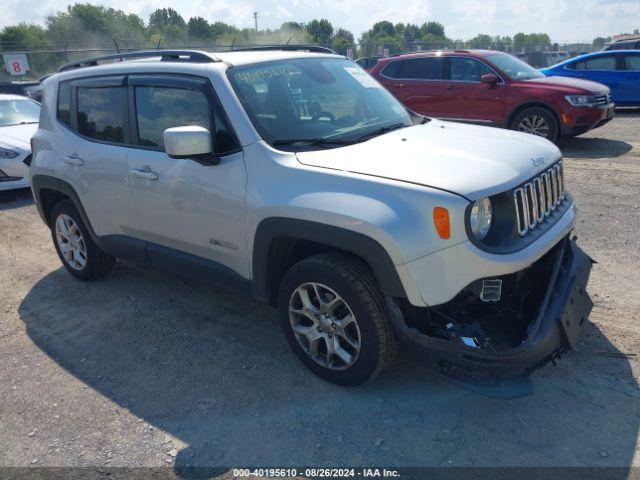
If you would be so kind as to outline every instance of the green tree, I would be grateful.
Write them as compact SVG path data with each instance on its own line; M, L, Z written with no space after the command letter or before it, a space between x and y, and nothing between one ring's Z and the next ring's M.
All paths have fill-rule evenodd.
M494 42L494 38L487 34L479 34L474 37L467 43L474 48L491 48Z
M440 23L435 21L430 21L423 24L420 28L421 32L423 36L427 35L431 35L436 38L441 39L445 39L445 30L444 26Z
M391 22L387 21L380 21L375 23L370 31L372 36L375 38L384 37L382 36L391 37L395 37L396 33L395 26Z
M121 45L128 44L139 47L144 43L147 37L142 19L136 15L126 13L122 11L89 4L76 3L67 7L67 10L48 16L45 22L48 37L53 42L67 44L72 44L82 41L83 45L90 44L96 46L102 44L113 44L114 37Z
M592 43L594 47L599 48L603 48L611 39L609 36L608 38L602 37L596 37L593 41Z
M305 30L303 24L297 22L289 21L290 22L285 22L281 25L280 30L285 30L293 32L297 31L301 31Z
M163 42L185 42L187 35L187 27L184 18L175 10L171 8L163 8L161 9L157 9L151 13L149 20L149 28L152 33L159 33L163 38Z
M211 33L211 29L209 24L207 20L201 17L193 17L188 20L187 27L188 35L190 39L195 39L202 40L210 38Z
M334 30L332 24L328 20L324 19L318 20L314 19L305 26L305 29L310 36L313 42L317 43L321 45L329 45L331 41L333 34Z
M340 27L336 32L331 42L331 48L340 54L345 55L348 48L354 46L355 42L353 34L349 31Z
M551 43L550 37L544 33L538 33L526 34L521 32L516 34L513 40L515 48L519 50L525 50L526 52L530 52L540 50L545 47L549 47Z

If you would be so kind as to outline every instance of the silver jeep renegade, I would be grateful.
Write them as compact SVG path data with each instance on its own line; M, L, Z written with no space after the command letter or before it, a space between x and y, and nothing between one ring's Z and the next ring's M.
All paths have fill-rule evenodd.
M282 47L216 53L170 50L128 53L70 63L45 81L40 125L34 137L30 179L40 215L51 229L54 245L66 269L79 280L92 280L109 272L117 257L134 259L246 292L277 307L284 332L295 354L312 372L333 383L354 385L370 379L391 362L400 343L443 373L463 379L491 381L525 375L576 346L592 305L585 291L592 263L570 237L577 210L565 185L561 153L551 142L528 134L428 119L407 110L354 62L317 47Z

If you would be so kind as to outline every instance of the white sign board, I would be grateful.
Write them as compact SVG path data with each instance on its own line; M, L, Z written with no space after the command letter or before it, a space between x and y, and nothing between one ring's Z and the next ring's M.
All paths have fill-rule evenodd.
M377 51L378 55L382 55L383 53L383 46L378 46Z
M29 65L27 59L26 54L3 54L3 58L6 69L10 75L15 76L25 75L29 69Z
M383 51L383 56L386 57L384 58L389 57L390 53L388 48L385 48Z
M354 58L353 57L353 50L350 48L349 47L346 51L346 56L350 59Z

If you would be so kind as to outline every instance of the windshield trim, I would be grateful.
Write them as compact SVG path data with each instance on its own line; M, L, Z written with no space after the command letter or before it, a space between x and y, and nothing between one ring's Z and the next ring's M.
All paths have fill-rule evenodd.
M279 140L278 137L270 138L272 137L264 128L261 123L254 115L251 108L248 108L243 98L239 93L239 89L233 73L235 70L260 66L265 66L285 62L292 60L306 60L306 58L285 58L262 61L238 66L231 65L227 68L225 74L232 88L232 92L239 102L245 115L249 118L251 124L259 135L260 139L268 144L274 149L279 151L288 152L323 150L346 147L358 143L362 143L378 136L378 135L368 136L369 134L381 129L382 125L377 125L369 132L365 132L353 138L342 138L340 133L323 137L317 138L315 143L300 144L300 146L292 145L274 145L274 141ZM410 110L406 106L396 99L399 105L406 111L411 123L405 126L404 128L410 127L429 119ZM347 57L312 57L316 60L345 61ZM344 140L345 144L330 144L332 140L340 141ZM360 68L363 68L355 62L350 61ZM323 139L328 141L324 144L320 143Z

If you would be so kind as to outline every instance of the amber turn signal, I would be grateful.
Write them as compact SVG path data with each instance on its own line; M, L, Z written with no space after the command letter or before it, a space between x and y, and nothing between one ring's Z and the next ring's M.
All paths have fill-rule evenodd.
M438 234L442 239L450 239L450 222L449 213L447 209L443 207L434 207L433 212L433 218L435 227Z

